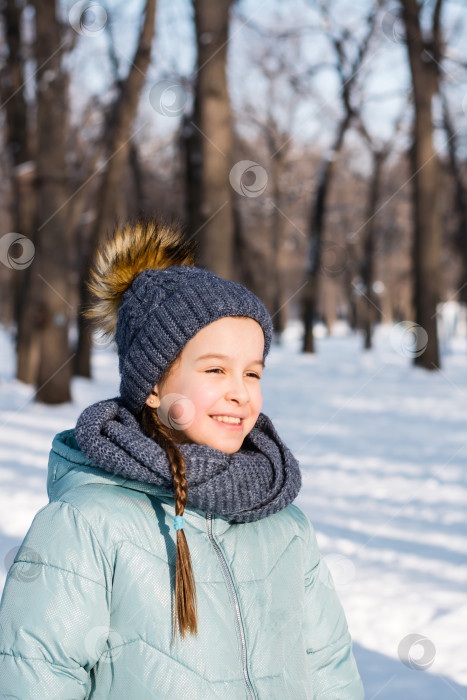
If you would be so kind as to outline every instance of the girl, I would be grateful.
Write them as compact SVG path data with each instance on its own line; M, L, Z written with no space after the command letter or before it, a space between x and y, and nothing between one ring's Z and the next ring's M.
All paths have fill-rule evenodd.
M108 334L115 332L121 381L119 398L101 401L83 411L75 428L56 435L50 455L48 479L49 504L38 512L10 570L1 604L0 693L2 698L75 700L82 698L201 700L362 699L363 694L345 618L307 517L293 503L301 485L299 465L261 410L260 380L272 338L272 321L261 301L245 288L193 265L193 253L178 230L151 223L140 223L119 229L98 257L90 285L97 302L88 312Z

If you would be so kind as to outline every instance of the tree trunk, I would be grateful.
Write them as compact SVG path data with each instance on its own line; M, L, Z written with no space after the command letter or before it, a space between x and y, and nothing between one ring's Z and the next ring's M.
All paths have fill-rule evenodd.
M144 174L140 158L139 150L135 142L133 140L130 144L130 148L129 159L131 171L131 175L134 191L134 197L135 201L134 208L138 216L140 214L144 206Z
M416 0L401 0L406 31L406 38L414 95L414 131L412 153L413 202L414 214L414 244L413 249L415 322L423 329L417 335L414 353L414 364L429 369L439 369L440 364L438 347L437 324L437 305L439 301L439 277L441 226L438 199L439 166L433 143L432 98L438 91L438 68L435 60L427 60L427 44L423 38L420 24L419 7ZM438 22L441 2L438 0L434 13L434 19L438 11ZM436 32L434 27L433 45L437 39ZM427 340L426 347L423 352L426 336Z
M463 270L462 280L467 279L467 190L458 154L457 133L452 122L446 98L443 94L442 98L443 110L443 122L447 137L447 147L448 151L450 168L455 182L455 204L457 212L458 223L456 242L462 260ZM467 282L465 282L458 291L460 301L467 303Z
M7 0L2 9L8 51L8 55L1 82L1 101L5 109L6 123L6 148L9 153L12 170L12 230L32 241L34 233L35 195L34 187L35 173L35 163L31 162L31 154L28 135L27 105L24 93L25 84L24 65L22 55L21 24L23 7L13 0ZM34 383L36 362L32 358L39 353L37 348L33 349L34 340L31 336L30 329L23 327L21 320L23 316L23 305L26 291L30 285L31 268L28 266L22 269L16 269L12 276L13 295L12 304L12 315L16 324L17 378L27 383ZM28 244L32 254L34 245Z
M382 165L384 160L384 156L382 152L373 152L373 164L366 216L366 224L364 230L364 252L362 270L362 280L365 287L366 299L364 325L364 331L365 335L364 346L365 349L371 349L372 345L372 335L376 309L377 309L373 290L374 276L374 265L375 233L376 225L375 214L377 207L380 185Z
M279 174L281 170L281 154L277 153L271 158L270 165L270 179L269 184L272 191L272 198L273 204L271 230L272 250L272 256L273 260L271 268L273 273L272 317L274 321L274 326L276 339L278 340L285 329L286 321L286 316L284 286L283 235L283 217L279 210L280 206L280 197Z
M231 110L226 75L226 58L228 45L229 11L233 0L197 0L193 2L198 56L193 127L199 134L199 145L201 161L201 180L199 189L198 214L190 224L190 232L197 235L199 242L199 263L225 278L231 279L233 275L232 265L234 237L233 194L229 179L232 162L233 134Z
M23 318L39 342L35 382L37 387L36 399L45 403L55 404L70 401L71 355L68 345L69 303L66 271L69 267L70 238L68 229L65 204L67 199L66 150L65 136L66 125L67 80L62 66L61 35L60 26L56 17L56 4L50 0L35 0L35 53L37 64L37 168L36 248Z
M181 131L182 151L185 157L185 213L189 237L197 240L201 225L200 204L201 200L202 184L202 150L201 137L199 131L195 128L195 124L199 123L198 108L198 99L195 93L195 100L192 114L183 116Z
M104 172L98 199L98 213L92 234L88 253L85 257L80 284L80 312L78 316L78 342L75 366L75 373L80 376L91 377L90 361L92 342L92 327L88 320L84 318L83 311L92 302L86 283L88 272L99 246L115 222L117 207L121 193L122 180L129 157L129 144L132 137L131 130L138 106L141 91L143 87L150 62L152 43L155 28L156 0L146 0L145 12L139 39L128 76L122 83L120 95L115 105L115 110L108 134L107 166Z
M343 143L344 137L351 120L351 116L348 112L339 125L333 146L318 168L316 193L312 203L309 234L309 252L306 282L302 299L302 316L304 323L303 351L313 353L314 349L313 326L317 304L318 277L321 261L321 253L324 230L327 201L335 161Z
M6 114L7 136L7 149L10 155L13 168L13 214L14 230L30 238L33 232L34 208L34 197L23 199L21 196L26 188L33 180L34 165L31 161L28 133L27 106L24 93L25 79L23 67L21 36L21 17L23 9L15 0L7 0L3 8L3 12L8 48L8 57L2 82L1 98Z

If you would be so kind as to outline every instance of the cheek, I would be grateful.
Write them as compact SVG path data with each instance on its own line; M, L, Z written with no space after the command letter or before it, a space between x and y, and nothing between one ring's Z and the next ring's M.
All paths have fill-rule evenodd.
M261 387L259 383L255 388L250 390L250 403L252 411L256 415L260 413L262 406L262 400Z
M197 416L199 414L205 413L208 408L213 405L215 401L219 399L219 392L213 387L205 384L203 385L192 385L189 396L190 400L193 402Z

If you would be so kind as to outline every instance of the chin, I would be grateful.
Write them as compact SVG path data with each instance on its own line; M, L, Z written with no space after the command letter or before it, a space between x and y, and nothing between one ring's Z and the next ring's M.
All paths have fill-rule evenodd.
M235 448L230 447L228 448L222 449L224 448L216 448L223 452L230 455L236 453L240 449L241 445L240 445Z
M209 444L213 449L216 449L227 454L233 454L240 449L243 442L243 439L236 441L215 441Z

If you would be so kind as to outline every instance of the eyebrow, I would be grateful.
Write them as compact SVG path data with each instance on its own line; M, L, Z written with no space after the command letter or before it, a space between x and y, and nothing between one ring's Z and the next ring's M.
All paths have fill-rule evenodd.
M196 361L198 361L206 359L217 359L228 360L232 359L229 356L221 354L215 353L208 353L197 358ZM264 368L264 363L262 359L257 359L259 360L254 360L250 363L253 364L257 364Z

